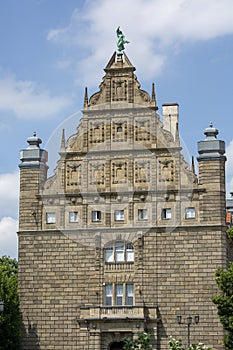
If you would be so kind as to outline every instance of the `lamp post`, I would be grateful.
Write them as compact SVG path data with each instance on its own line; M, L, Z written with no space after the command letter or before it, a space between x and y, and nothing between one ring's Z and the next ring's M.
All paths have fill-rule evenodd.
M188 346L188 350L190 346L190 329L192 322L192 316L188 316L187 319L187 332ZM180 324L178 325L183 324L182 321L182 317L181 315L177 315L177 323ZM199 315L195 315L194 318L195 325L196 324L200 323L199 322Z

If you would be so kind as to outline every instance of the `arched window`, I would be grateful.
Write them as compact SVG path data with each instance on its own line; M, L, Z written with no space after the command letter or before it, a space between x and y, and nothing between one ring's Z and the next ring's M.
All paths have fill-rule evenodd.
M117 241L109 244L105 246L105 262L108 263L113 263L134 262L134 249L133 244L129 242Z

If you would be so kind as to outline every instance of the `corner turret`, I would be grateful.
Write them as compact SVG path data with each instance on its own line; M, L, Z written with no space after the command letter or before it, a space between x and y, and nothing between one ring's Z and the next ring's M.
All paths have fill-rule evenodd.
M223 225L225 224L225 208L226 204L225 181L225 163L226 159L225 152L225 142L217 139L218 129L214 128L212 123L210 123L209 127L205 129L204 133L206 136L205 140L198 142L198 151L199 155L197 159L199 163L199 184L204 188L203 201L203 220L207 222Z
M26 149L21 150L20 154L20 158L21 162L19 165L20 171L20 188L19 225L19 230L36 230L41 220L41 206L38 199L38 195L40 190L44 183L47 178L47 173L48 167L46 164L48 157L48 152L40 148L40 143L41 145L42 141L34 132L33 136L29 137L27 141L29 145Z

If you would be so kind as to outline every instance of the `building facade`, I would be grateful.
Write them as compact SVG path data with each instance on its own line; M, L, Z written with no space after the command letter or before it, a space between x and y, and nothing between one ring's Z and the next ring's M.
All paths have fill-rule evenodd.
M82 117L76 131L66 142L64 131L61 140L60 157L53 177L47 178L47 152L40 147L41 140L35 134L27 139L29 146L21 151L20 177L19 250L19 288L23 325L23 350L30 350L93 350L115 350L123 348L123 338L133 338L145 331L151 332L153 349L167 349L169 336L183 339L184 344L202 342L217 349L223 349L222 341L223 333L215 307L210 298L217 293L215 278L216 269L227 267L232 257L232 250L226 236L225 163L225 143L217 139L218 130L211 125L205 131L205 140L198 142L198 177L195 173L194 164L190 167L183 158L180 144L178 124L178 104L163 104L162 109L162 122L159 115L153 83L151 97L146 91L142 90L135 74L135 68L125 54L114 53L107 65L100 90L89 98L86 89ZM187 319L191 315L193 320L192 324L187 326ZM182 316L182 322L177 324L177 316Z

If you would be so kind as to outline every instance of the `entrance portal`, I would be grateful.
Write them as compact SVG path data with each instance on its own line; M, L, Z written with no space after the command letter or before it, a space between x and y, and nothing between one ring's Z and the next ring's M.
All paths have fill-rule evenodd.
M124 344L121 340L120 342L116 342L112 343L109 349L110 350L123 350L123 346Z

